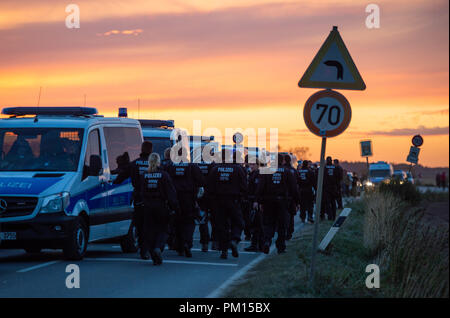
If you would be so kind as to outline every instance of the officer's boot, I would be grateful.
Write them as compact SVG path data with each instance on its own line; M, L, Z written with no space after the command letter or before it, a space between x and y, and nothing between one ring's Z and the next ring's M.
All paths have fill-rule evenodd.
M203 243L202 246L202 250L201 248L202 252L208 252L209 247L208 244L209 243Z
M184 252L186 257L190 258L192 257L192 253L190 249L190 248L187 243L184 246Z
M220 256L221 259L227 259L228 253L228 251L226 250L222 250L222 252Z
M248 247L244 248L245 251L253 252L257 252L258 250L258 246L257 248L258 243L258 239L256 235L254 234L253 233L251 240L251 245Z
M265 254L269 254L270 248L271 243L268 241L266 241L263 246L263 251Z
M230 247L232 251L232 256L237 258L239 256L237 242L234 240L233 239L230 243Z
M161 250L159 248L155 248L153 252L153 258L152 256L153 261L153 265L161 265L162 263L162 257Z

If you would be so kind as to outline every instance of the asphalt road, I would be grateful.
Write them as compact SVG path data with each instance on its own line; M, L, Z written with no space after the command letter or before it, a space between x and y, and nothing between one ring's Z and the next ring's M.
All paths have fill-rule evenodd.
M87 255L82 261L72 262L63 260L61 251L55 250L45 250L39 254L27 254L21 250L0 250L0 297L153 297L205 297L216 294L219 289L244 268L263 254L243 251L250 243L243 240L239 245L240 254L239 258L233 258L230 252L227 260L219 259L219 251L200 252L199 232L196 230L192 258L178 256L176 252L165 250L163 254L164 262L162 266L153 266L151 260L147 261L140 259L137 254L123 254L118 243L91 243L88 247ZM65 270L68 264L78 264L80 271L80 288L74 288L70 289L66 287L66 278L71 274ZM298 222L296 228L302 227ZM296 215L296 222L300 221Z

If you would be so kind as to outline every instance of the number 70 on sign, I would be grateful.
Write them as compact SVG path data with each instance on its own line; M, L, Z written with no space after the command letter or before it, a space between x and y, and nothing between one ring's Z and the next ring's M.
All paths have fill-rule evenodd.
M335 91L329 90L322 90L312 95L307 101L304 108L304 119L306 124L310 131L319 136L324 137L334 137L342 133L348 126L351 120L351 108L349 103L343 95Z

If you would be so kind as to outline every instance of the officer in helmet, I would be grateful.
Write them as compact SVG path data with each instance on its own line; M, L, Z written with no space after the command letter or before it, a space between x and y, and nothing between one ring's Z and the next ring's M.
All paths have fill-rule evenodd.
M263 231L262 216L262 212L259 208L256 198L256 192L259 181L261 176L259 172L260 163L258 159L254 163L250 160L249 164L250 172L248 178L248 198L250 205L252 209L250 212L250 221L251 245L243 250L253 252L262 251L264 243Z
M264 239L264 243L263 252L268 254L274 234L277 228L278 236L276 243L277 249L279 254L284 253L286 248L285 242L287 234L287 229L289 220L288 211L288 203L291 197L295 204L299 204L299 199L296 181L292 173L286 167L278 166L273 174L263 174L260 179L257 190L257 199L260 204L263 211ZM278 162L283 162L283 155L278 153Z
M148 158L152 152L153 148L152 142L148 141L143 141L141 148L141 152L138 158L130 163L123 169L121 169L117 177L113 182L113 184L120 184L130 177L133 187L133 200L134 206L133 221L136 227L139 248L140 250L140 255L142 259L149 259L150 255L147 247L143 239L144 210L143 201L141 196L139 187L140 185L140 176L148 171Z
M323 188L324 190L322 203L324 207L321 212L321 219L324 219L324 213L326 213L329 220L335 220L336 216L336 201L338 194L338 183L339 185L338 172L336 167L333 163L332 159L329 155L326 159L326 164L324 173Z
M154 153L149 156L149 163L147 172L140 176L140 184L141 194L144 204L144 226L145 240L150 252L154 265L162 265L162 251L167 239L169 221L173 213L180 213L180 211L175 188L169 175L160 166L160 154Z
M289 216L288 230L286 240L290 240L294 231L294 218L297 212L297 207L293 199L291 197L288 203L288 214L289 212L288 218ZM286 154L284 157L284 167L293 174L294 180L297 180L298 176L297 170L292 166L292 158L290 154Z
M299 188L300 200L300 219L304 224L307 216L308 223L313 223L314 192L316 188L316 179L313 171L309 167L309 161L304 160L301 167L298 171L298 176L297 180Z
M198 221L199 225L200 239L200 243L202 246L202 252L207 252L209 248L209 240L215 240L214 233L215 228L214 219L212 212L210 199L208 191L204 188L199 188L200 192L204 190L204 194L197 200L201 213ZM210 162L203 161L197 165L206 181L210 172L214 166L214 162ZM211 222L212 232L210 236L209 229L209 220Z
M178 155L177 162L173 162L166 167L167 171L174 183L181 211L176 217L175 222L176 250L180 256L192 257L191 249L193 245L193 236L195 228L196 206L197 195L199 187L204 187L205 182L202 174L199 168L196 164L188 162L187 154L187 150L183 147L178 150Z
M247 194L247 184L246 175L242 166L233 162L233 155L231 150L227 149L222 149L222 162L215 165L208 177L207 188L210 195L215 216L216 228L216 232L219 242L219 248L221 251L221 258L225 260L228 256L228 248L231 247L233 257L239 257L237 244L239 243L244 225L240 202L241 198Z

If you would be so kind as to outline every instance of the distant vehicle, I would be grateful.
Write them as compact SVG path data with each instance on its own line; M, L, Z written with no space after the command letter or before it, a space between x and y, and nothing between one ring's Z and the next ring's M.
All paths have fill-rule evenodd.
M143 138L139 121L128 118L105 118L97 114L97 109L88 107L15 107L3 109L2 113L11 117L0 120L0 209L1 241L0 248L21 248L30 253L40 252L42 248L62 249L66 258L80 260L85 254L88 242L120 236L122 251L133 252L137 251L136 231L131 219L133 210L132 193L133 189L129 179L115 186L112 182L121 169L120 164L138 158Z
M408 178L406 172L402 170L394 170L393 177L394 178L398 180L402 183L406 181L407 181Z
M415 184L415 181L413 177L411 172L407 172L406 175L407 173L407 181L412 184Z
M384 182L388 181L392 177L394 170L392 165L387 163L383 161L378 161L380 162L370 164L369 169L369 178L364 182L364 186L369 188Z

